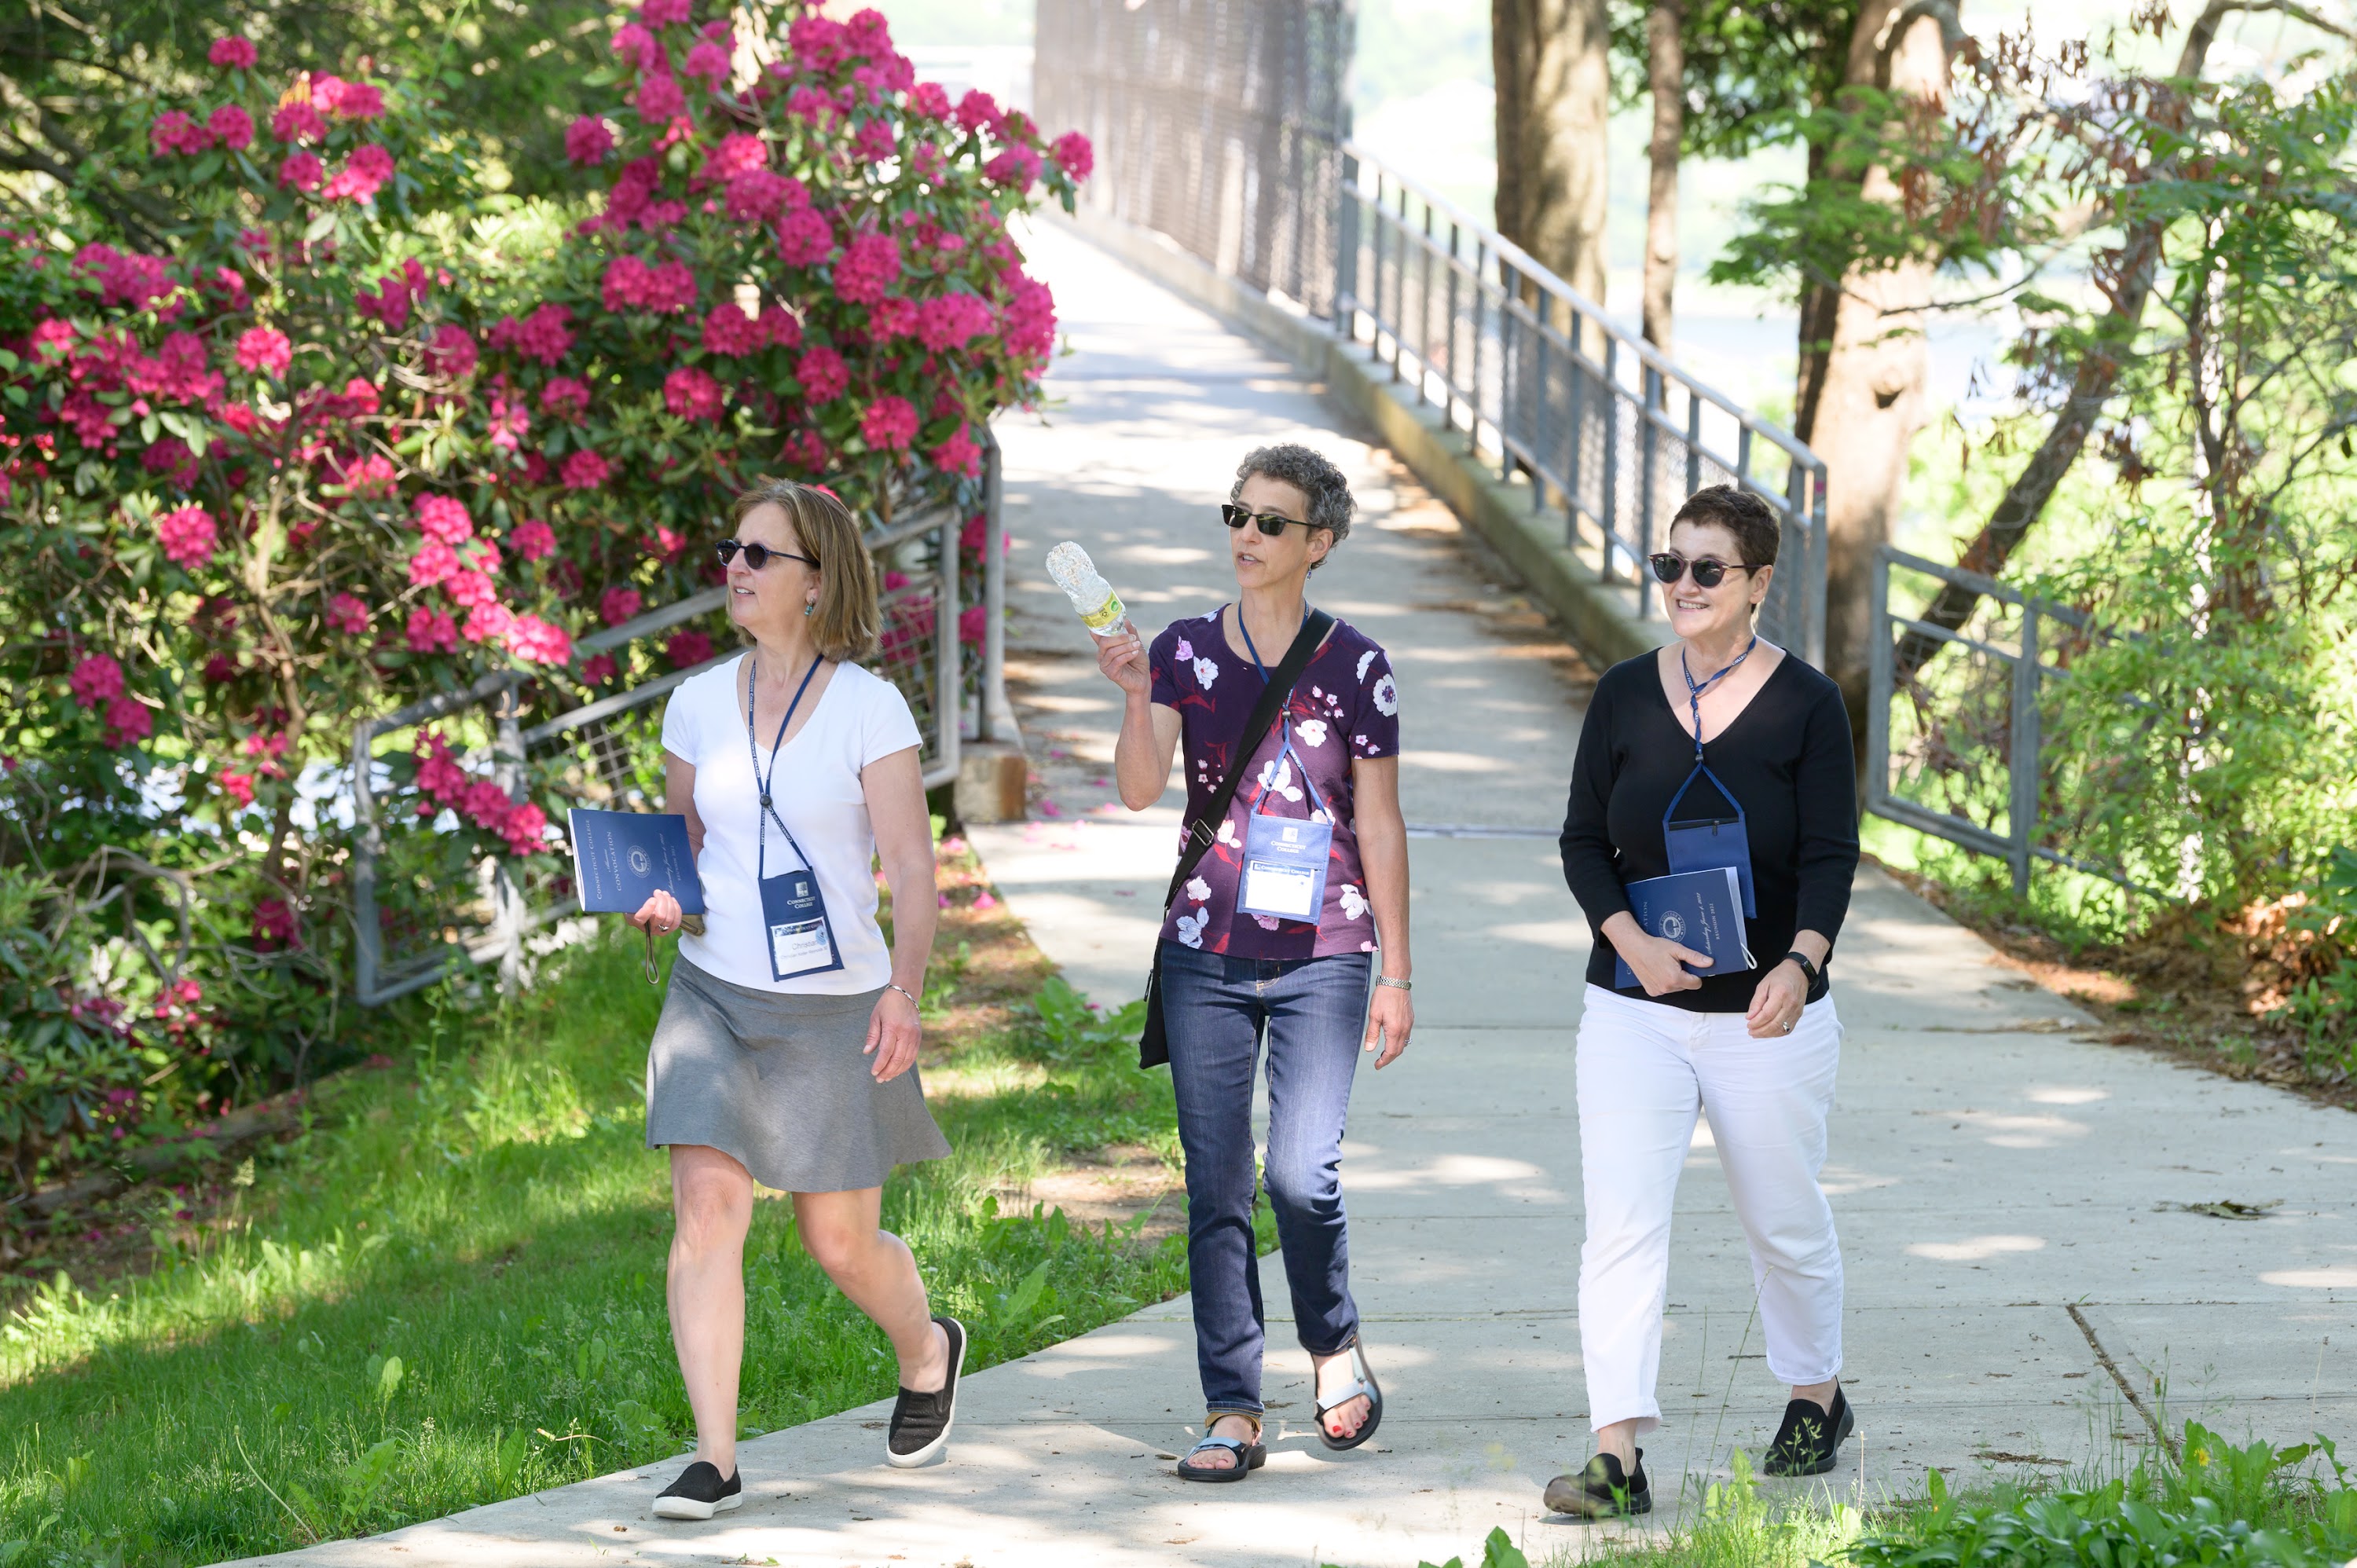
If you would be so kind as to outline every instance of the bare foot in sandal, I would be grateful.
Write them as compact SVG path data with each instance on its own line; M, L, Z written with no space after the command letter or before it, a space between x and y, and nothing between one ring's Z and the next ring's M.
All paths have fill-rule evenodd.
M1211 1424L1206 1435L1237 1439L1248 1444L1258 1441L1259 1426L1248 1417L1238 1415L1223 1415ZM1222 1448L1209 1448L1191 1457L1190 1464L1193 1468L1214 1470L1233 1468L1239 1461L1234 1452Z
M1350 1347L1330 1355L1311 1357L1316 1368L1317 1403L1322 1406L1332 1394L1351 1386L1356 1378ZM1371 1407L1366 1397L1355 1397L1325 1412L1322 1423L1328 1434L1337 1439L1347 1439L1356 1434L1365 1421Z

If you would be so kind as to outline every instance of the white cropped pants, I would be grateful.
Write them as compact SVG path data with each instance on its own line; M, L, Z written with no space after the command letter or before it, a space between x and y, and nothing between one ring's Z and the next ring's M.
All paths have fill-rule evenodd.
M1674 1196L1699 1112L1706 1112L1736 1212L1749 1240L1769 1369L1780 1382L1803 1386L1833 1380L1841 1367L1842 1263L1830 1207L1819 1187L1842 1033L1831 996L1808 1005L1792 1035L1750 1038L1743 1014L1700 1014L1589 986L1577 1043L1577 1086L1587 1224L1579 1279L1578 1318L1592 1427L1634 1418L1641 1434L1660 1424L1656 1393Z

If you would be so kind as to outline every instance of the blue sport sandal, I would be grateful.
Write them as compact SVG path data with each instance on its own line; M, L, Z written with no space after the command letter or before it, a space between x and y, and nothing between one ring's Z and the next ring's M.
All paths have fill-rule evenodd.
M1239 1482L1246 1478L1251 1471L1264 1466L1267 1457L1265 1445L1260 1441L1261 1424L1255 1418L1251 1439L1210 1434L1195 1444L1177 1466L1178 1477L1188 1481L1218 1484ZM1210 1466L1192 1464L1196 1456L1212 1449L1223 1449L1234 1455L1234 1463L1225 1466ZM1220 1412L1216 1420L1243 1412Z

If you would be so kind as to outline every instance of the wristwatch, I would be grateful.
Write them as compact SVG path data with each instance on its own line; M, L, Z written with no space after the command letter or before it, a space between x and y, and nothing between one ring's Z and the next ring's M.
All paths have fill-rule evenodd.
M1823 971L1800 950L1794 950L1785 954L1785 960L1795 963L1803 970L1809 989L1814 989L1823 980Z

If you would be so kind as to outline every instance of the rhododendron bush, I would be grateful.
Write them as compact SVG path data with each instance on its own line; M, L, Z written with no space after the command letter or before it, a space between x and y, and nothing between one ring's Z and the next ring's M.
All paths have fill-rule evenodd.
M482 192L468 143L414 83L324 74L261 81L243 39L220 39L206 90L156 114L148 135L160 182L180 194L167 242L103 231L66 207L57 227L0 238L0 510L6 545L5 860L116 895L124 938L53 982L67 1004L102 996L122 1054L168 1048L154 1021L169 1019L204 1058L159 1080L194 1107L276 1081L340 1035L337 997L350 984L349 746L354 722L507 671L523 675L526 713L544 716L711 654L728 633L716 618L585 658L576 639L718 581L711 551L734 493L769 473L822 480L871 510L928 488L977 510L986 420L1033 397L1054 342L1053 300L1024 270L1006 220L1045 197L1069 201L1089 157L1077 135L1049 143L1020 114L917 81L873 11L840 23L800 9L705 11L683 0L653 0L613 17L611 64L587 80L564 145L584 188L577 201L520 201ZM488 856L553 873L565 795L551 779L511 790L491 781L479 709L463 706L378 750L375 787L397 822L382 881L392 919L434 919L432 892L478 886Z

